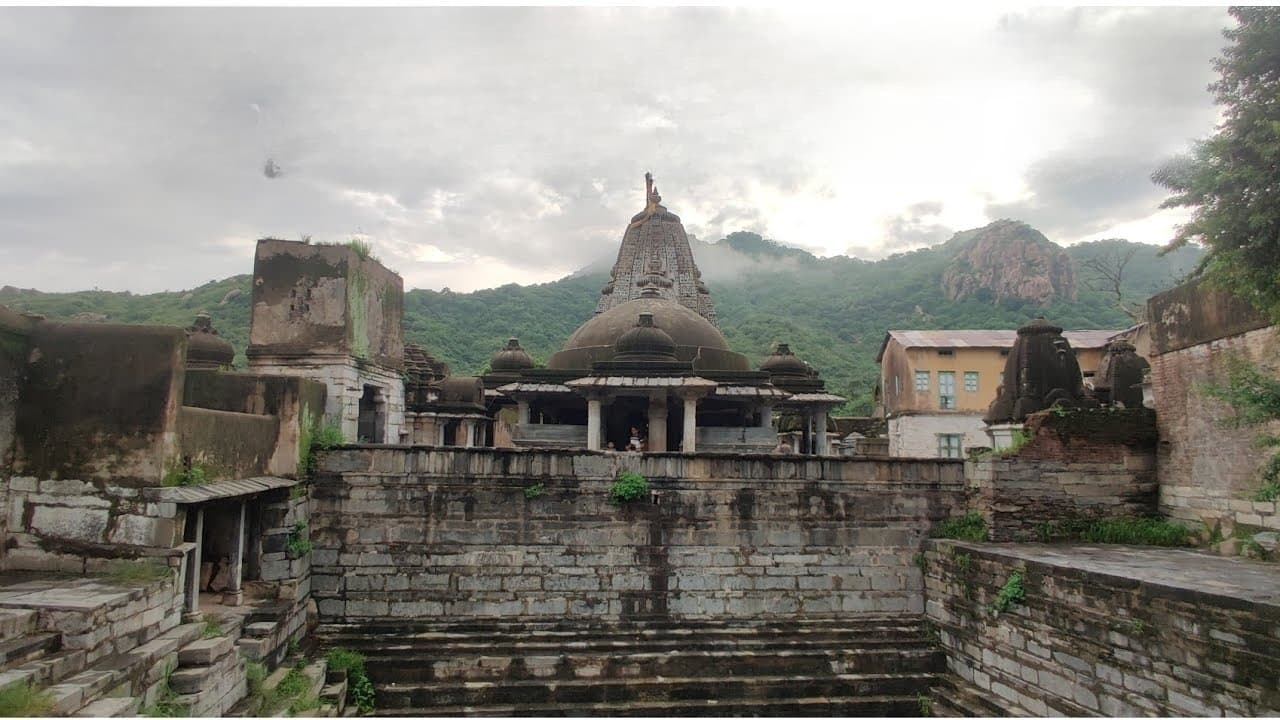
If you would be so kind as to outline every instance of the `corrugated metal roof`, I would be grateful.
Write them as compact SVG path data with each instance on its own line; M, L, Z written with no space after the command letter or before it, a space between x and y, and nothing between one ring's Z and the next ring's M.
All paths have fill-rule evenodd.
M156 501L183 504L190 504L255 494L270 490L295 486L299 481L276 477L264 476L234 480L222 481L199 485L155 488L151 490Z
M889 330L886 340L891 337L904 347L971 348L1010 348L1016 339L1016 330ZM1122 330L1067 330L1062 333L1074 348L1103 348L1108 340Z

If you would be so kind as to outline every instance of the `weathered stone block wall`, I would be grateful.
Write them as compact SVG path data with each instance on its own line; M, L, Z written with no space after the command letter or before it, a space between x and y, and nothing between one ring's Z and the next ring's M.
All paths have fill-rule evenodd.
M55 571L79 574L103 569L112 559L146 556L169 556L181 537L182 525L177 506L173 503L155 501L148 489L127 486L104 480L60 480L16 475L9 481L7 553L3 563L3 569Z
M18 398L25 376L25 367L29 350L29 337L35 321L0 306L0 507L7 507L8 479L12 470ZM0 558L4 557L8 513L0 513Z
M58 323L45 321L36 324L31 334L30 361L26 366L27 376L18 401L14 474L52 479L103 480L132 485L157 484L177 457L177 417L182 398L186 341L184 330L171 327Z
M896 416L888 420L888 453L896 457L939 457L939 434L962 434L962 454L971 448L991 446L991 442L985 431L986 426L982 421L981 414L946 413L907 415Z
M326 419L339 423L346 439L356 441L359 422L359 405L365 384L380 388L385 400L385 440L389 443L401 442L402 434L406 433L405 416L404 380L400 373L364 363L358 363L351 358L303 358L288 360L277 358L258 357L250 359L251 370L257 373L294 378L307 378L325 386L323 412Z
M228 480L272 474L271 461L275 455L280 428L280 419L270 416L228 412L202 408L182 407L179 416L179 443L184 459L189 459L193 465L201 467L209 480ZM290 470L296 470L297 449L295 444L293 451L294 463Z
M921 612L923 600L920 572L912 561L931 523L952 514L962 505L962 467L958 461L779 458L766 456L611 455L568 451L472 450L362 447L324 453L313 493L313 588L323 622L381 619L464 622L506 619L617 621L650 618L787 618L878 612ZM609 502L609 487L621 469L635 470L649 479L651 494L622 507Z
M1155 431L1153 414L1143 409L1076 410L1063 417L1047 411L1029 416L1026 428L1033 438L1015 454L1007 456L985 455L965 462L966 483L971 493L972 507L984 516L992 541L1033 541L1039 539L1038 527L1046 522L1070 518L1156 514L1158 485L1156 474Z
M1280 713L1280 634L1276 630L1280 609L1273 599L1252 601L1182 587L1138 581L1128 576L1039 561L1001 546L930 540L925 554L927 615L937 626L950 670L1014 715L1119 716L1265 716ZM1025 600L996 615L993 607L1000 589L1014 571L1021 571Z

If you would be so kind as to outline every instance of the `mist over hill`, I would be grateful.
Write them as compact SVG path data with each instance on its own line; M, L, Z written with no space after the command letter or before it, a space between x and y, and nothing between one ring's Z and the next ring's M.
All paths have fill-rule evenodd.
M841 256L824 258L741 231L713 243L693 241L693 252L714 299L721 326L732 348L758 362L778 342L784 342L822 372L830 390L852 398L844 412L867 412L878 373L874 358L886 329L1014 328L1039 313L1069 329L1126 328L1134 321L1121 307L1138 307L1149 296L1173 285L1196 266L1203 252L1193 246L1159 257L1158 247L1110 239L1060 248L1023 223L1001 222L959 233L943 244L874 261ZM515 335L539 362L544 362L593 311L612 264L598 263L554 282L526 286L510 285L467 293L417 289L406 292L404 303L405 340L423 344L458 373L480 373L507 338ZM209 311L219 332L236 346L241 365L248 336L251 276L246 274L211 282L189 291L141 295L95 291L51 293L0 287L0 304L52 318L187 326L198 311ZM1048 285L1035 279L1040 262L1059 268ZM1123 262L1118 293L1105 275Z

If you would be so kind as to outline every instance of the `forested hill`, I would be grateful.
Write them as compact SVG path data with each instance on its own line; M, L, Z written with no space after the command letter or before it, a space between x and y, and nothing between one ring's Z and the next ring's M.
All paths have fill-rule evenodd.
M878 372L873 358L887 329L1013 328L1039 313L1069 329L1126 328L1134 322L1118 306L1138 307L1149 295L1171 286L1196 265L1202 252L1193 246L1160 258L1154 246L1111 240L1060 248L1024 224L1004 222L960 233L944 244L872 262L843 256L821 259L748 233L735 233L715 244L694 241L694 252L715 301L722 328L732 347L758 362L778 342L790 342L792 349L822 372L829 389L854 399L847 411L866 412ZM515 335L536 359L544 362L593 311L608 271L595 268L553 282L528 286L511 285L469 293L410 290L403 305L406 341L422 343L459 373L479 373L507 338ZM0 304L60 319L74 318L130 323L159 323L186 326L200 309L212 313L215 327L237 347L241 363L248 334L251 276L239 275L183 292L142 295L103 292L47 293L6 287L0 290ZM1043 302L1016 296L1016 287L1034 287L1034 276L1045 263L1064 263L1058 252L1068 257L1075 291L1059 290ZM994 273L972 249L983 243L998 245L1001 265ZM1104 275L1126 257L1118 297ZM961 285L969 290L959 300L947 300L947 292ZM1026 282L1010 282L1010 273L1027 272ZM990 290L984 287L994 275L1001 285Z

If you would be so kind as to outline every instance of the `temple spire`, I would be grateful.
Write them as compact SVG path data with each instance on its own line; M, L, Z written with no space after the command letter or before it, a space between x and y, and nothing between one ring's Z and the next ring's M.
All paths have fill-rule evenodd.
M646 205L644 213L647 215L651 215L662 209L660 204L661 197L655 184L651 172L645 172L646 192Z

